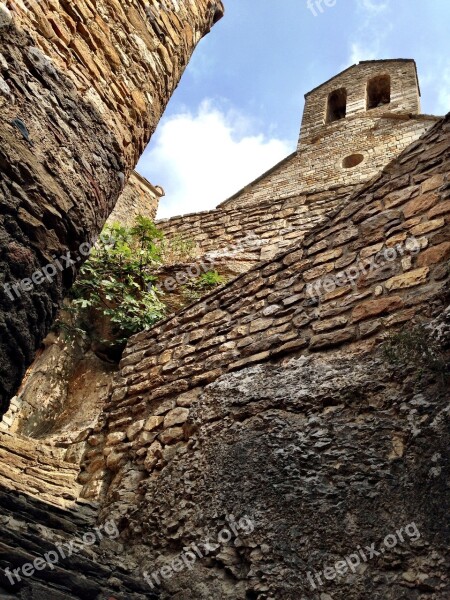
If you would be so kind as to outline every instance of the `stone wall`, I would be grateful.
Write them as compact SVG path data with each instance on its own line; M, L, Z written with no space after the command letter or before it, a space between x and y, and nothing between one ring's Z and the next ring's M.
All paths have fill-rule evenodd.
M11 399L10 405L0 422L0 430L24 435L31 438L75 439L79 434L95 424L98 416L102 412L103 403L113 373L116 369L116 365L99 358L86 343L69 341L64 334L57 335L50 333L45 339L32 364L26 372L16 396ZM160 198L163 194L162 188L155 187L134 170L106 224L120 223L125 226L132 226L138 214L154 220Z
M130 577L131 563L123 555L116 524L112 522L99 528L96 519L98 506L78 500L79 485L76 481L78 464L64 460L64 449L19 436L0 433L0 519L1 525L0 548L0 597L5 600L15 599L20 600L71 600L106 599L147 600L159 597L150 591L141 577Z
M154 444L172 444L185 439L186 431L182 426L189 412L183 409L164 419L164 415L175 406L177 395L215 380L223 374L294 352L309 354L343 345L373 343L392 328L428 314L432 307L441 305L448 285L448 260L450 256L448 168L450 121L448 116L404 153L374 182L353 197L334 215L308 235L302 243L268 262L259 265L175 316L130 340L121 363L121 371L107 405L101 434L103 442L90 460L105 456L107 468L119 473L111 490L120 485L125 471L135 469L143 476L154 468ZM92 475L84 474L87 496L98 494L105 476L101 470Z
M420 95L415 62L410 60L366 61L350 68L307 94L298 148L295 152L213 210L179 216L159 221L158 225L168 237L183 236L196 242L199 255L230 249L249 234L258 241L251 250L252 258L247 264L271 258L294 242L302 239L305 233L334 211L343 198L374 177L407 147L437 122L438 117L419 115ZM366 111L366 88L368 80L385 72L391 77L391 103ZM334 90L343 87L347 89L347 117L331 123L326 123L326 110L328 95ZM349 168L342 166L346 156L360 154L363 159L361 163Z
M352 191L352 185L331 190L308 194L296 194L285 199L277 200L271 197L269 187L265 200L256 205L245 207L226 207L157 221L157 226L170 240L177 236L194 241L199 254L219 253L227 248L231 250L246 238L252 237L254 242L248 250L252 255L252 262L256 263L260 261L269 259L296 241L302 239L306 232L319 223L329 214L338 207L340 202Z
M129 179L112 212L108 218L108 223L118 222L125 226L133 226L136 215L141 215L151 219L155 220L160 198L165 194L162 188L154 186L134 170Z
M331 597L338 600L418 598L425 587L433 600L444 600L448 591L444 568L445 474L447 467L444 418L449 389L424 364L422 378L418 379L415 365L406 365L402 377L378 352L379 343L399 327L443 317L432 327L443 349L448 348L450 228L449 164L450 114L390 165L379 177L346 201L340 209L293 248L258 266L151 330L130 339L103 416L89 439L81 478L86 498L102 498L101 519L111 515L119 520L129 551L146 571L169 563L187 546L215 536L226 523L226 515L249 515L255 522L255 531L218 545L206 562L198 561L194 571L160 578L161 598L209 598L293 600L304 594L315 600ZM365 543L380 543L385 536L414 521L423 539L397 548L341 581L309 584L307 573L320 572Z
M61 301L74 279L77 265L83 260L79 245L91 240L104 224L157 123L197 43L223 13L222 5L205 0L174 4L172 9L147 13L149 3L142 0L106 0L101 3L43 0L39 2L15 2L12 12L4 2L0 2L0 98L1 112L0 135L0 224L2 232L0 239L0 411L4 412L36 350L49 328ZM55 257L67 256L67 252L72 253L66 269L54 266ZM43 277L39 270L51 264L56 274L52 277ZM4 283L15 286L16 291L3 287Z
M415 62L407 60L366 61L351 67L307 94L300 135L297 151L221 205L228 207L246 207L270 198L275 199L284 198L306 192L311 193L343 186L356 185L365 182L378 173L392 160L436 122L437 118L420 114L420 93ZM391 103L366 111L366 86L369 79L385 73L391 77ZM327 100L330 93L339 88L347 89L347 113L345 118L330 123L326 121ZM344 168L343 163L345 157L360 153L365 160L352 168Z

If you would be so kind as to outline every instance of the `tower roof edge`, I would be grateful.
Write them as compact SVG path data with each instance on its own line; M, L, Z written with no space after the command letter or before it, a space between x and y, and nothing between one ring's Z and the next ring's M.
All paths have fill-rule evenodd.
M420 96L420 88L417 70L417 65L415 60L413 59L397 58L399 59L384 59L372 60L360 61L348 67L335 75L329 79L323 82L305 94L305 99L310 95L318 90L325 85L352 69L356 68L361 65L368 64L377 64L399 62L408 62L413 63L415 67L417 84L419 91Z

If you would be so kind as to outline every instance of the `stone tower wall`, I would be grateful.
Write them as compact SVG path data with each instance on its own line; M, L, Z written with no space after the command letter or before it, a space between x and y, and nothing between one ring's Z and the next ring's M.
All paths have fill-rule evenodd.
M253 250L254 260L263 260L271 257L294 241L302 238L304 234L334 211L342 198L374 177L405 149L436 123L439 118L420 114L420 94L415 63L410 59L365 62L355 65L307 94L299 143L296 151L214 210L171 218L157 223L167 236L184 235L195 241L201 253L219 251L225 246L231 246L250 234L260 241ZM391 103L367 111L367 82L381 75L389 75L391 83ZM347 89L347 113L345 118L331 123L326 122L327 101L330 94L339 87ZM349 169L343 165L344 158L356 154L362 155L364 161Z
M155 221L159 201L164 193L162 188L157 188L140 175L134 170L108 219L108 223L118 222L123 225L128 226L133 225L136 215L142 215Z
M298 146L299 150L314 142L314 138L327 126L326 119L328 97L334 91L341 88L345 88L347 96L346 107L346 118L357 116L370 116L379 117L387 113L410 115L418 115L420 111L420 89L415 61L406 59L393 60L364 61L352 66L306 94L305 99L305 104ZM389 75L391 88L390 103L373 109L368 109L367 102L367 93L368 82L374 77ZM362 122L360 128L366 128Z
M61 301L74 279L77 267L85 258L80 250L81 244L93 239L105 222L157 123L197 43L223 13L222 5L205 0L174 4L172 10L158 10L150 16L144 0L104 0L100 2L61 0L21 1L0 4L0 167L1 234L0 244L0 413L4 411L42 339L46 335ZM53 276L43 276L41 270L49 265ZM69 254L60 268L54 261Z

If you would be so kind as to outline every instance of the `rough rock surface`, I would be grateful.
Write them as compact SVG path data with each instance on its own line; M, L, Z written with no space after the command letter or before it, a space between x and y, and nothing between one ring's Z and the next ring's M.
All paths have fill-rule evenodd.
M232 536L231 542L222 544L206 559L197 561L192 570L174 574L163 582L163 598L207 600L211 599L336 600L445 600L449 592L446 552L449 543L448 512L449 459L448 454L449 392L438 376L426 372L419 381L415 367L407 364L402 372L396 372L379 351L356 355L346 352L286 359L279 363L254 366L223 376L206 387L190 407L190 441L173 448L173 457L161 459L156 473L140 485L141 503L125 517L130 538L140 545L133 549L136 558L140 557L142 570L167 564L190 544L216 539L229 514L237 520L246 514L254 523L254 532ZM371 544L380 553L351 572L349 567L344 575L310 585L308 574L318 573ZM450 308L438 321L436 330L443 348L450 348ZM388 548L382 541L408 525L407 533L387 541Z
M0 599L5 600L144 600L157 598L140 578L134 578L122 563L119 556L124 547L118 542L112 525L107 527L107 531L113 533L114 539L101 531L102 539L95 532L95 513L87 506L71 510L54 508L37 499L11 491L0 486L1 533L0 544ZM20 582L11 572L35 561L49 553L58 553L58 544L64 553L55 564L36 571L28 577L19 572ZM83 545L84 534L97 536L97 543L88 547ZM10 568L10 579L3 571Z
M38 347L48 331L57 309L88 251L80 245L93 241L107 218L154 129L196 45L223 13L222 4L203 0L179 4L170 11L158 10L154 16L148 15L148 3L143 0L106 0L99 3L83 0L78 2L43 0L41 2L15 3L15 10L11 12L0 2L0 383L0 414L5 411ZM16 291L4 288L3 282L12 286L23 282ZM41 272L49 264L52 270Z

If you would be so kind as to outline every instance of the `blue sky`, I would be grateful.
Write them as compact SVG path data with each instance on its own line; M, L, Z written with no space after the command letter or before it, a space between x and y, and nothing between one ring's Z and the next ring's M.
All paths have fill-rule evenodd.
M200 43L155 133L138 166L138 171L156 185L161 185L167 192L160 205L159 218L213 208L295 149L299 131L305 93L350 65L361 60L388 58L414 58L417 62L422 94L422 113L444 114L450 110L450 1L444 0L322 0L323 13L312 1L316 17L307 5L307 0L224 0L226 15Z

